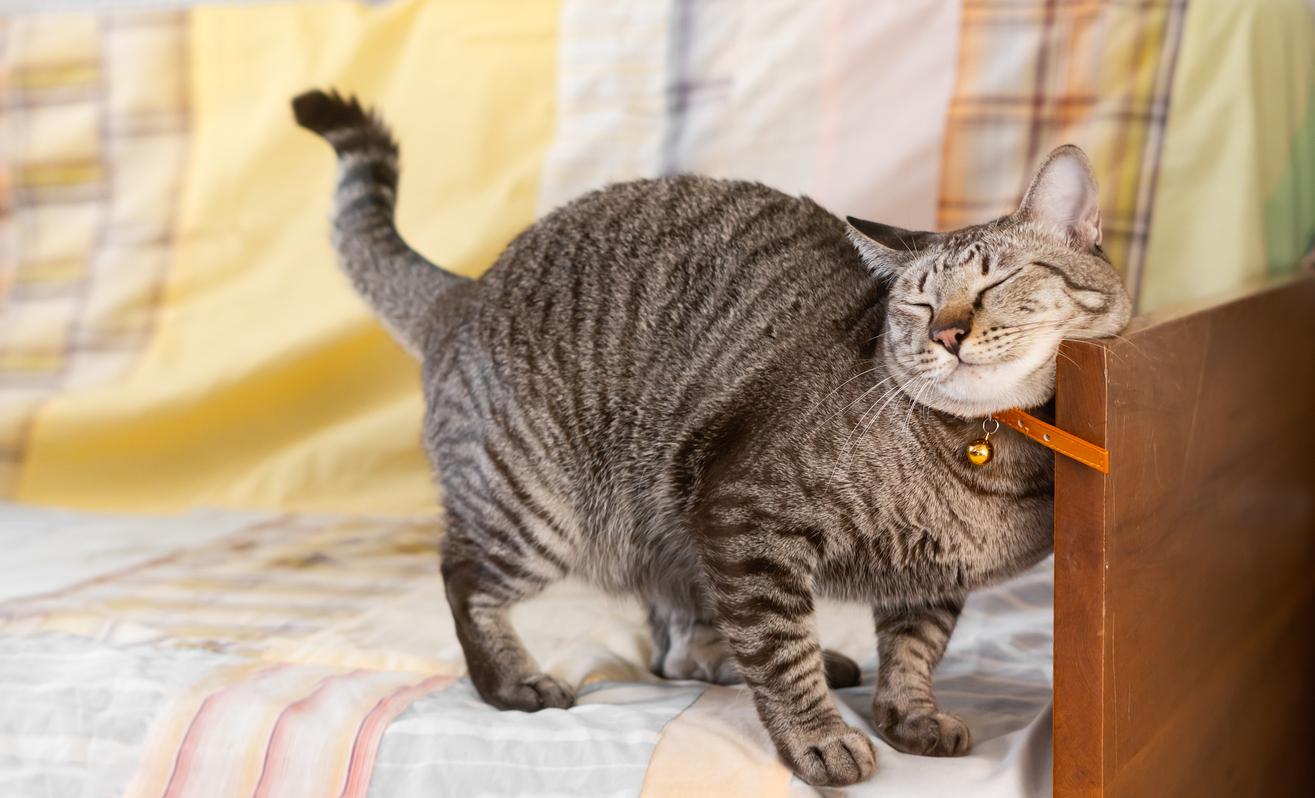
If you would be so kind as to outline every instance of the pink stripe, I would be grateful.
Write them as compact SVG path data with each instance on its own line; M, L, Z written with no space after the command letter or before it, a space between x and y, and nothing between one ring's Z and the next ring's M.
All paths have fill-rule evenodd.
M205 724L214 707L221 698L241 686L244 682L238 682L213 693L203 701L197 713L190 722L175 760L174 766L164 792L164 798L172 798L181 795L188 775L194 763L199 738L204 729ZM259 678L283 669L287 665L277 664L254 673L252 678Z
M312 712L334 682L351 679L361 674L360 669L348 673L331 675L323 679L310 694L290 704L282 710L273 728L262 765L261 774L254 792L255 798L268 798L272 777L276 772L271 771L271 764L284 755L284 749L288 742L289 727L300 716Z
M385 728L417 698L452 682L454 678L447 676L433 676L416 685L401 688L379 701L362 722L354 742L347 777L340 798L359 798L366 793L380 742Z

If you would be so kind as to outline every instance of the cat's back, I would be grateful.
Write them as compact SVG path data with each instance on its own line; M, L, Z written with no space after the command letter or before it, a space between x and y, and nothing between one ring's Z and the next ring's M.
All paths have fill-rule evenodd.
M753 183L682 176L619 184L591 193L548 215L515 239L478 285L478 300L463 342L469 361L480 361L482 391L502 427L513 408L526 429L555 444L545 449L575 476L574 486L591 485L595 495L658 478L678 466L681 448L749 400L772 404L782 363L816 362L822 354L848 345L848 329L870 304L874 282L847 239L843 222L813 202Z
M871 280L847 239L843 222L809 199L792 196L757 183L685 175L620 183L592 192L547 215L512 242L481 282L478 336L486 347L515 349L521 357L549 358L582 372L609 374L617 389L637 367L646 371L678 366L686 373L703 351L750 344L766 354L811 327L844 316L845 308L870 290Z
M772 251L798 250L817 240L844 241L844 227L840 220L807 198L792 196L755 182L681 175L616 183L588 193L544 216L515 239L481 281L481 291L494 307L505 308L534 304L552 286L585 300L624 287L659 289L661 278L694 280L696 284L713 284L729 278L747 284L769 276ZM641 305L638 310L655 310Z

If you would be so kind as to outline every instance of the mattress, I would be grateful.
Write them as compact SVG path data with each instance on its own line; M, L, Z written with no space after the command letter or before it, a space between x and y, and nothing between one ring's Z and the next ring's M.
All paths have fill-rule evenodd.
M0 504L0 796L389 796L780 796L813 794L775 756L745 688L659 680L645 669L649 642L638 605L566 583L517 609L512 620L547 671L579 686L579 702L568 711L500 712L481 702L467 679L441 588L435 544L441 531L435 521L206 511L158 518L92 514ZM1052 568L1046 562L1011 582L971 596L935 681L942 706L965 717L976 737L972 753L956 760L901 755L878 740L879 772L847 793L854 796L1039 795L1049 792L1051 724ZM864 684L835 693L848 722L868 731L875 651L870 615L860 607L825 605L818 616L821 639L864 664Z

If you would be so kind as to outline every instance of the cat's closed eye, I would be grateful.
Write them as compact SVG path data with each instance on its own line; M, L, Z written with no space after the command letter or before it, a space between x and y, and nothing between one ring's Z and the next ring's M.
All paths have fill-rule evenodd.
M1011 280L1022 272L1023 268L1019 268L982 289L978 292L973 302L974 309L981 309L987 292L998 287Z

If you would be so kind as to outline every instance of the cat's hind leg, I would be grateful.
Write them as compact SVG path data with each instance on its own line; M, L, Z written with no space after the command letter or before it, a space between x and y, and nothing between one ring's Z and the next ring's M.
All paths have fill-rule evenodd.
M648 623L653 643L653 652L650 662L650 671L668 680L693 679L724 685L743 682L732 653L714 618L655 602L649 602ZM861 669L852 659L832 650L822 650L827 685L832 688L852 687L860 683Z
M511 606L534 596L566 574L566 565L548 551L528 545L527 539L511 530L473 525L449 513L449 526L443 541L442 569L448 601L472 682L483 699L498 709L532 711L548 708L569 708L576 700L572 687L542 672L510 624L508 616Z

